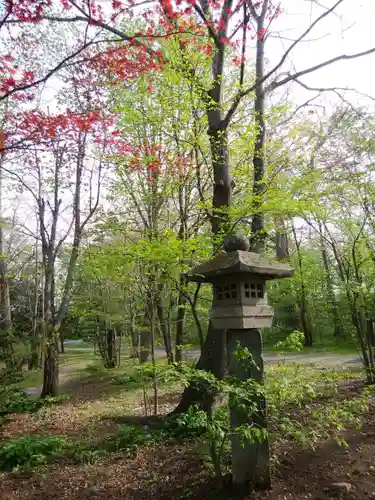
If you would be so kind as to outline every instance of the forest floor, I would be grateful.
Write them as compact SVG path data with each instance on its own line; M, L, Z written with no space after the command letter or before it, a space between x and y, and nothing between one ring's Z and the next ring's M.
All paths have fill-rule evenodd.
M132 379L134 363L124 361L124 366L107 372L85 354L76 352L67 354L74 362L62 365L72 367L64 375L62 392L69 397L60 404L42 408L34 413L10 413L0 424L0 465L1 461L1 446L8 447L3 469L25 451L25 438L27 447L41 444L60 447L58 452L29 467L14 468L0 473L0 500L8 500L169 499L231 499L231 492L225 487L217 488L204 444L200 439L179 440L153 439L151 426L145 425L134 427L130 417L142 417L145 412L142 386ZM302 425L298 432L306 431L305 440L296 440L297 430L294 437L275 429L271 432L272 476L272 491L249 494L248 499L287 500L327 500L338 498L349 500L375 499L375 399L371 396L367 397L368 406L360 415L361 424L360 429L350 422L342 424L347 414L357 410L349 405L363 399L364 384L358 367L353 371L329 368L323 369L282 362L268 367L269 390L280 392L286 404L276 409L280 416L288 416ZM159 414L168 414L178 401L182 388L177 383L159 384ZM295 397L299 383L304 391L316 390L309 403ZM325 426L315 416L320 410L336 417ZM336 390L323 397L316 388L323 383ZM34 453L48 456L48 449ZM338 436L342 440L340 446L337 441Z

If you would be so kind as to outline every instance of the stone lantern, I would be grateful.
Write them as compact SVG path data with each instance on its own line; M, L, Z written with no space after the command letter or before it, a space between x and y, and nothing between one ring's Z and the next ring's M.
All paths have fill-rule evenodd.
M186 273L187 281L209 283L213 285L213 303L211 313L211 320L213 328L226 331L228 373L242 380L253 379L263 384L264 374L262 352L262 340L260 328L271 327L274 311L267 303L266 281L270 280L291 277L295 271L290 266L260 254L249 252L249 241L243 237L233 236L225 239L224 246L226 253L217 255ZM234 485L243 487L250 483L257 488L266 488L270 486L268 440L258 443L244 442L234 432L231 439L232 445L232 473ZM233 427L245 424L255 425L259 428L266 429L266 404L263 396L256 396L259 411L250 419L238 410L231 410L231 423ZM245 368L237 358L236 353L239 344L249 350L252 355L253 363Z

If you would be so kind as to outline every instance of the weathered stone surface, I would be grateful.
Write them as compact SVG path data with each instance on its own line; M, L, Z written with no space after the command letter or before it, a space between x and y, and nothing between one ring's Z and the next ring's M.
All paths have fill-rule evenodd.
M272 307L267 305L261 305L259 306L238 306L218 307L214 307L211 314L212 322L214 328L237 329L253 329L258 328L271 327L274 314L274 311Z
M249 482L257 489L265 489L270 487L269 454L269 448L268 439L261 442L250 442L245 439L243 443L235 433L231 436L232 454L232 469L233 481L235 485L244 485ZM228 330L227 337L228 373L240 380L246 380L250 378L262 383L264 374L262 351L262 340L260 331L256 329L246 330ZM253 399L259 410L250 417L241 411L232 408L230 412L231 427L254 423L259 428L266 429L266 400L261 394ZM239 342L249 350L253 357L253 365L244 367L241 361L237 359L235 353Z
M247 251L249 251L250 247L250 243L248 239L244 236L231 235L224 239L224 243L223 245L224 249L227 253L230 252L238 250Z
M197 266L185 274L187 280L198 282L210 282L222 276L232 276L239 273L244 274L249 274L255 276L263 276L266 280L290 277L294 274L294 269L287 264L274 260L269 259L263 255L251 252L237 250L229 253L216 255L213 259ZM241 276L243 279L246 277Z

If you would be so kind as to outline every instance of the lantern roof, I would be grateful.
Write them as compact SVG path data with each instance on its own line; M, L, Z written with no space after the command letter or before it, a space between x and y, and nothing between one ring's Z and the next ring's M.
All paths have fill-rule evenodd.
M274 260L268 258L262 254L241 250L234 250L226 253L218 254L208 261L197 266L185 273L186 280L194 282L213 282L218 278L239 275L239 274L256 276L265 280L277 279L291 277L294 273L294 269L287 264Z

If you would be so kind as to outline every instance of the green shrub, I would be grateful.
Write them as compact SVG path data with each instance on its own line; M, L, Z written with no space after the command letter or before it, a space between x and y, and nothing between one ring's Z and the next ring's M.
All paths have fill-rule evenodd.
M122 375L118 375L118 376L114 378L116 384L123 385L128 385L133 384L139 382L139 380L133 376L128 374L124 374Z
M20 468L29 468L35 466L44 464L60 456L68 446L67 440L63 437L55 436L39 437L25 436L18 439L11 440L0 445L0 469L7 470L20 470Z
M116 436L108 438L103 445L104 449L110 452L128 451L132 453L136 450L138 446L159 441L164 435L161 429L155 429L145 426L139 426L121 425Z
M304 334L301 332L296 330L291 333L287 336L285 340L277 342L274 347L281 350L288 351L301 351L304 347Z
M84 446L74 446L67 455L71 457L74 462L79 464L84 463L93 464L95 461L108 455L108 451L100 448L88 448Z
M17 389L13 389L11 390L6 390L0 393L0 416L3 416L14 413L37 412L41 407L50 406L59 403L67 398L63 396L42 398L42 399L33 397L21 392Z

